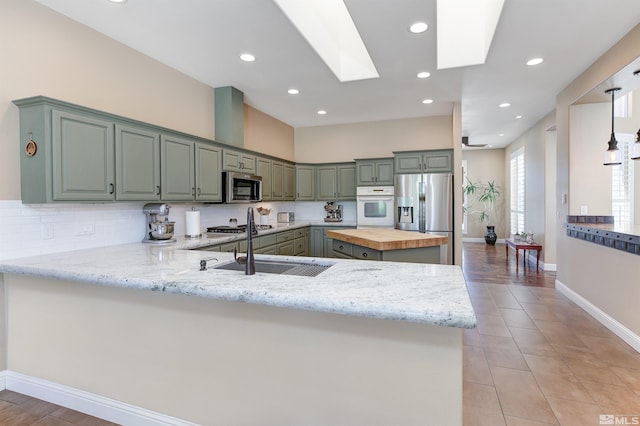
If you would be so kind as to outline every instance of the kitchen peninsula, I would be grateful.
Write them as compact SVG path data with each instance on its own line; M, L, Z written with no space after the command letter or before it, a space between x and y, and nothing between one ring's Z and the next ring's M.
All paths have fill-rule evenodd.
M387 228L366 228L362 229L330 230L326 232L328 237L333 239L333 252L335 257L390 261L425 263L441 263L441 245L448 244L448 237Z
M276 258L333 264L316 278L259 273L249 277L240 272L215 269L217 265L233 261L233 254L186 250L204 243L200 241L181 240L168 246L133 244L2 261L6 309L7 381L49 383L87 393L95 399L118 402L112 422L141 424L140 419L120 406L134 406L137 417L141 412L174 419L172 424L404 424L462 424L462 328L474 328L476 320L460 268L456 266L310 258ZM207 260L207 270L200 271L200 260ZM269 259L275 256L256 255L256 259Z

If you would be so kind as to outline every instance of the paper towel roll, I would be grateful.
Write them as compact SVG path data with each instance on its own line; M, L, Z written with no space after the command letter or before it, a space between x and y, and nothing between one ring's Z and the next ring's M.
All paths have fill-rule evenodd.
M200 211L186 211L185 214L185 224L186 222L185 231L186 237L197 237L201 235L200 228Z

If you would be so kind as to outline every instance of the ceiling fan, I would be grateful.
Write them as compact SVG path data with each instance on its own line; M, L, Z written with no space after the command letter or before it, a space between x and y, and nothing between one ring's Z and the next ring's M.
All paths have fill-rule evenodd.
M484 147L488 145L486 144L469 144L469 137L467 136L462 136L462 142L465 146L473 148L476 147Z

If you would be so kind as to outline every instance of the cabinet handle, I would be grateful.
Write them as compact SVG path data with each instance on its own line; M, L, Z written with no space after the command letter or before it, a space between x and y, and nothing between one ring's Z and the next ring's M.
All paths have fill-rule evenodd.
M115 185L112 183L109 184L110 188L109 194L114 194L115 190Z
M341 250L344 248L343 245L340 245L339 248Z
M156 190L156 192L157 190L156 195L160 195L161 191L161 189L160 185L157 185Z
M197 189L197 195L200 196L202 192L201 193L201 189L199 186Z
M363 258L366 258L368 255L366 252L364 253L362 253Z

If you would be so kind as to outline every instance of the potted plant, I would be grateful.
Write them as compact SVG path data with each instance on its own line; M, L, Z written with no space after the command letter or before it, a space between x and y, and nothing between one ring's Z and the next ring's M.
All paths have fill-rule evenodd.
M469 197L473 196L483 207L478 210L470 210L471 204L465 205L464 209L466 215L478 214L479 221L486 224L486 233L484 237L487 244L494 245L497 239L495 232L495 225L492 221L494 214L495 205L499 197L502 195L499 186L492 180L485 183L471 181L469 178L466 178L466 183L463 188L464 194Z

